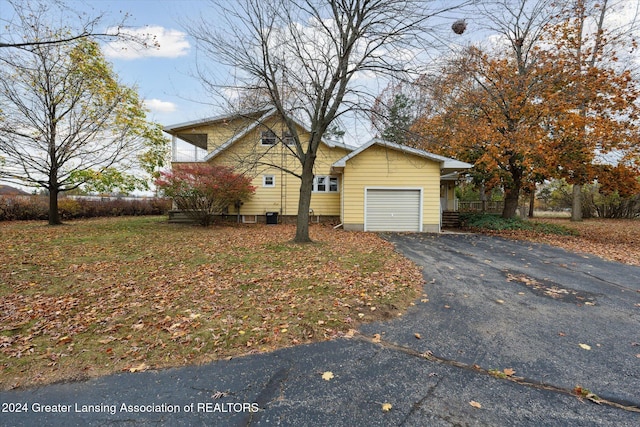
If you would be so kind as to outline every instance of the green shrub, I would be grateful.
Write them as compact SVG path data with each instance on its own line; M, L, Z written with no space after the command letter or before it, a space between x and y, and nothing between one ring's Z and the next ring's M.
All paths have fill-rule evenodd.
M494 214L468 213L470 214L461 214L460 218L463 226L474 229L502 231L505 230L521 230L538 232L545 234L568 235L576 235L575 231L563 226L549 223L534 222L517 218L511 218L505 219L498 215Z

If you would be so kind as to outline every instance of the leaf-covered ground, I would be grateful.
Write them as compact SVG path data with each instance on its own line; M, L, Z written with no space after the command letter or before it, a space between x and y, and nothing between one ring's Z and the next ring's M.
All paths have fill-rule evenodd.
M364 322L398 315L419 295L423 284L419 268L395 252L391 244L370 233L344 232L316 225L310 229L314 244L300 245L289 243L295 232L293 226L247 225L204 228L166 223L162 217L80 220L54 228L39 222L0 223L0 238L3 258L0 267L0 389L95 376L124 370L133 371L197 363L335 337Z
M540 218L535 221L560 225L576 231L578 235L572 236L566 236L517 230L508 230L490 233L514 238L546 243L561 247L574 252L593 254L606 259L621 262L627 264L640 266L640 220L608 219L591 219L580 222L572 222L568 219L562 219Z

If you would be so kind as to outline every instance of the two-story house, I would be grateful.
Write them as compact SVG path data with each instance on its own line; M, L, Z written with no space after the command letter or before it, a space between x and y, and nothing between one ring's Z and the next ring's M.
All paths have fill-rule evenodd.
M437 232L441 230L443 212L456 210L454 186L459 173L470 168L470 164L379 139L374 139L358 147L327 140L318 148L310 210L312 221L334 220L348 230L383 231L422 231ZM253 197L239 208L229 206L229 215L236 215L245 222L267 222L274 217L283 222L297 215L300 180L294 175L302 169L295 155L295 146L287 129L273 109L244 114L233 114L173 125L164 128L173 138L173 165L194 161L228 165L253 177L253 184L257 189ZM178 139L193 147L193 156L187 159L178 149ZM309 130L297 123L297 131L303 143Z

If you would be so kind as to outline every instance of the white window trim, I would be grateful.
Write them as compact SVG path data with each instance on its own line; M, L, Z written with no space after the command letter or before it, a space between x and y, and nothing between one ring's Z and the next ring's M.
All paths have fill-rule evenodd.
M276 179L275 175L263 175L262 178L263 178L262 183L263 184L262 186L266 188L272 188L276 187ZM267 184L267 179L270 178L271 178L271 184Z
M339 180L338 176L328 175L318 175L314 176L312 192L317 193L339 193ZM325 178L325 190L318 190L318 178ZM331 179L336 179L336 188L334 192L330 190L331 184L330 186Z

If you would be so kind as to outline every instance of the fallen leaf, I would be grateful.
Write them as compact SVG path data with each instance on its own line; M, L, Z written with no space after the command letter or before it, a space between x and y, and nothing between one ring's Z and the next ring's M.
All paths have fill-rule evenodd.
M381 341L381 335L379 334L374 334L373 337L372 342L376 343L380 343Z
M344 334L345 338L353 338L355 334L357 331L354 329L350 329Z
M417 339L421 339L421 335L418 333L414 333L415 338Z
M428 300L430 299L424 298L420 300L422 303L426 303L430 301Z
M475 401L470 401L469 404L473 407L479 409L483 406L479 403Z
M382 410L383 412L387 412L391 410L392 408L392 404L388 403L383 403L382 406Z
M66 344L72 342L72 338L68 336L64 336L59 339L58 340L58 344Z
M228 396L229 393L227 392L223 392L217 391L211 396L213 400L214 399L220 399L220 398Z
M503 371L504 374L508 376L513 376L515 374L515 370L511 368L505 368Z
M580 343L579 345L582 349L587 350L591 350L591 346L590 346L586 344Z
M130 368L129 367L129 372L140 372L145 371L150 367L145 363L144 362Z
M334 378L334 374L331 371L327 371L322 374L322 379L329 381Z

